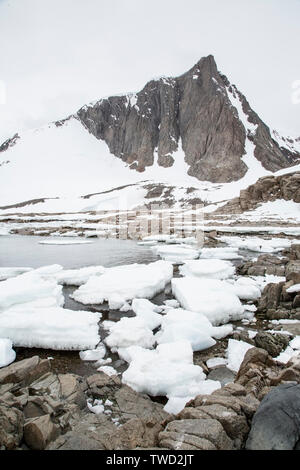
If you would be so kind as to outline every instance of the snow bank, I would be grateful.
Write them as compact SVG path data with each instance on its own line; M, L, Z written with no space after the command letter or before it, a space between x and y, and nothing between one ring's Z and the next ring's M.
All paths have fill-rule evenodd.
M213 325L217 325L227 323L232 320L238 320L243 318L244 309L237 295L233 293L225 282L219 280L198 278L194 277L186 277L184 278L176 278L172 279L172 291L174 295L184 309L201 313L207 317Z
M57 285L56 281L52 279L45 280L41 275L36 272L29 272L14 278L9 279L0 283L0 314L4 310L9 308L14 305L22 304L31 302L35 302L36 306L40 304L45 305L45 301L49 305L57 305L62 306L64 303L64 298L62 292L62 287Z
M79 355L81 360L86 361L98 361L103 359L106 353L106 349L104 344L102 343L100 343L97 347L97 348L92 350L80 351Z
M235 272L235 268L231 262L217 259L202 259L198 260L194 260L185 262L185 264L179 268L180 273L185 276L193 276L202 278L217 279L226 279L232 276Z
M106 301L115 305L117 304L117 308L121 308L128 300L135 298L151 298L164 289L167 283L171 280L173 273L173 269L172 264L165 261L158 261L147 265L143 264L134 264L109 268L106 269L103 275L99 276L92 276L87 283L83 285L70 296L75 300L84 304L100 304Z
M71 239L73 240L68 240L62 239L64 240L58 239L54 239L56 240L51 240L39 241L39 244L46 245L65 245L84 244L88 244L93 243L92 241L84 240L77 240Z
M10 339L4 338L0 338L0 368L5 367L15 361L16 355L15 351L12 348L12 342Z

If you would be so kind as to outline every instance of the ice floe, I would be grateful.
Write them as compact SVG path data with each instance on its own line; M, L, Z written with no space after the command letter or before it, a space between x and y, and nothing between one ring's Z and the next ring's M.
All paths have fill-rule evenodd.
M211 347L216 344L215 338L220 339L233 332L231 324L229 325L218 327L213 327L209 320L204 315L179 308L168 311L167 315L162 317L161 330L154 336L158 344L169 343L185 340L191 344L193 351L200 351Z
M233 293L230 287L222 280L200 278L189 276L182 278L176 278L172 279L172 292L178 301L184 309L204 314L214 326L243 318L244 309L237 295Z
M203 388L210 388L210 393L220 387L220 383L216 381L208 381L201 367L193 364L193 353L191 345L188 341L179 341L170 343L161 344L154 350L150 350L144 349L139 346L133 346L123 350L119 351L120 356L129 363L128 369L123 373L122 382L128 385L136 391L142 393L146 393L152 396L165 396L170 400L164 408L169 412L178 413L185 405L188 401L203 392Z
M186 261L184 265L179 268L180 273L185 276L193 276L201 278L212 279L226 279L232 276L235 272L235 268L230 261L226 261L217 259L202 259L196 260Z
M16 352L14 351L12 347L13 346L11 340L7 338L0 338L0 368L5 367L15 361L16 356Z
M167 283L171 280L173 273L173 268L172 264L165 261L157 261L148 265L142 264L134 264L109 268L100 276L92 276L87 283L83 285L76 290L71 297L75 300L84 304L101 304L107 300L111 309L113 304L114 308L120 308L129 300L136 298L143 298L147 299L151 298L164 289Z
M10 278L15 277L21 274L28 272L32 270L32 268L20 267L0 267L0 281L6 280Z

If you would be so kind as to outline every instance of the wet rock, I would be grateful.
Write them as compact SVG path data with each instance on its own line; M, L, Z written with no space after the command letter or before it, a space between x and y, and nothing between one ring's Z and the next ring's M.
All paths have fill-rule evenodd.
M50 361L46 359L44 361L37 356L30 357L31 358L16 362L0 370L0 384L15 383L13 384L20 383L27 385L36 380L42 376L46 373L50 371Z
M0 401L0 449L2 445L6 450L11 450L17 447L20 443L22 439L23 435L23 430L24 418L22 412L16 408L5 405L4 403Z
M59 428L51 420L50 415L45 415L39 417L28 420L27 421L24 426L24 438L25 442L30 449L39 450L44 450L49 443L57 438L59 434Z
M199 450L233 450L233 443L224 430L223 426L215 419L206 418L208 419L185 419L178 421L173 421L168 424L164 431L159 434L159 443L160 447L164 447L176 450L192 449Z
M300 385L282 384L277 387L272 389L263 399L256 413L253 418L252 424L249 436L246 443L247 450L293 450L300 438Z
M220 382L222 386L234 381L235 375L233 372L226 367L225 366L221 366L214 369L210 371L207 377L208 379L215 380Z
M255 337L255 344L257 348L261 348L266 350L272 357L277 357L282 350L286 348L288 344L290 339L285 335L277 334L273 334L263 331L259 331Z

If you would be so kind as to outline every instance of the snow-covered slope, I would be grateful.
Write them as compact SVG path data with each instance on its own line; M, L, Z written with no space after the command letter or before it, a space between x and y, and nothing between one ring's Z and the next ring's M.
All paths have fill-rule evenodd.
M297 162L299 142L281 138L276 133L271 137L266 127L249 106L243 95L218 72L210 55L185 75L176 79L163 79L148 83L144 90L136 95L110 98L82 108L78 113L62 121L19 134L0 146L0 209L7 210L7 206L22 207L22 212L55 212L118 209L130 209L147 203L168 201L174 206L189 202L190 200L219 205L238 196L241 190L256 182L258 178L272 174L271 168L280 168L280 148L284 147L296 157L282 156L282 168ZM187 98L186 94L206 99L208 104L190 104L181 110L182 129L176 129L176 122L165 124L178 100L179 86L184 82L185 90L178 106ZM140 148L134 140L134 127L131 123L129 146L135 145L140 153L124 157L115 149L111 154L112 146L128 145L120 140L130 118L132 123L141 122L141 128L136 128L136 133L141 141ZM199 121L194 109L189 117L185 114L192 107L201 106L202 114L211 113L209 129L202 130L208 133L204 154L200 150L203 145L201 135L203 123ZM148 96L152 90L150 85L158 89L162 100L159 106L167 109L159 124L154 115L157 110ZM209 108L213 105L217 112L219 99L227 114L222 117L222 131L215 127L214 114ZM111 109L122 105L128 112L127 118L121 122L122 115L109 114ZM232 141L224 156L221 150L215 157L211 146L219 150L228 139ZM158 144L154 149L151 157L151 128L154 134L158 132ZM217 178L215 169L220 176L222 166L227 176L222 183L213 183ZM150 185L164 187L155 198L149 189ZM149 116L140 113L149 98ZM279 170L275 175L297 170L298 166ZM197 137L199 136L199 154L197 162L191 153L197 154ZM213 175L208 182L200 177L201 173ZM145 156L143 161L143 132L145 132ZM100 130L104 125L106 129L102 139ZM269 148L262 151L267 142ZM274 161L271 155L274 147ZM150 123L145 123L146 117Z

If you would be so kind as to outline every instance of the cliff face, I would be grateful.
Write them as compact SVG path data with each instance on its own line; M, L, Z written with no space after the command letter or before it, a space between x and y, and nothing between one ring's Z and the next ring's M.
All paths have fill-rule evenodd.
M269 129L252 109L244 96L222 75L218 71L213 56L208 56L200 60L191 70L177 78L163 78L151 81L137 94L111 97L99 101L92 105L85 106L78 111L77 116L85 127L98 139L104 140L108 145L110 152L130 165L131 169L143 172L145 168L152 165L156 154L158 165L170 168L174 162L173 153L177 150L180 139L185 155L185 159L189 166L188 174L199 179L219 183L238 180L246 174L248 168L243 159L247 152L247 142L254 146L254 155L266 170L275 171L290 166L300 155L285 150L272 138Z

